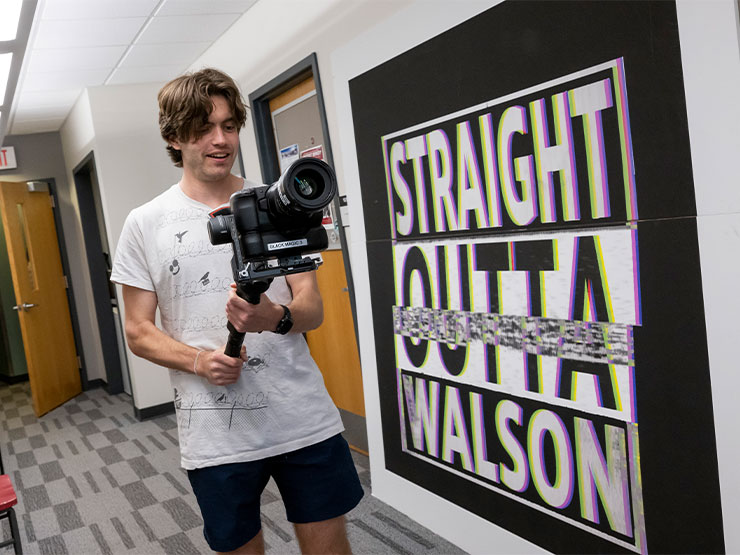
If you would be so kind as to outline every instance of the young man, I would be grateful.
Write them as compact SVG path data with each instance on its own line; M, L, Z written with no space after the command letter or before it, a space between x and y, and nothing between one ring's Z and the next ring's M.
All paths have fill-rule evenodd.
M210 547L217 552L264 553L264 544L260 521L260 496L270 477L276 480L303 553L350 553L343 515L359 503L362 490L345 440L339 434L344 428L301 333L321 325L324 310L314 271L275 279L256 306L235 295L230 263L231 245L211 246L207 233L208 212L228 202L231 194L251 185L230 173L238 150L238 131L245 123L246 111L237 87L230 77L211 68L177 78L163 87L158 95L160 129L172 161L183 170L181 181L129 214L118 243L112 279L123 286L126 338L133 353L170 369L176 407L182 463L186 468L204 519L204 535ZM227 320L247 335L240 359L224 355ZM161 329L154 324L157 307L161 318Z

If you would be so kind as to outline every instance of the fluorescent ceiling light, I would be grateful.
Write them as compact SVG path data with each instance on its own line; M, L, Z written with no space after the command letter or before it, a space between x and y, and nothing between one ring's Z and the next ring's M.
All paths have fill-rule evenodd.
M0 41L8 41L16 39L22 4L22 0L2 0L3 7L2 10L2 14L0 17Z
M7 86L11 65L13 53L5 53L0 55L0 106L4 103L5 94Z

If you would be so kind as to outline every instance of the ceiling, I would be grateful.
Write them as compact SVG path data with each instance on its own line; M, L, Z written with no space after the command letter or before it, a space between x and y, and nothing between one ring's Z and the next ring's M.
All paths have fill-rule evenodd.
M168 81L184 71L258 0L38 0L19 77L16 92L11 104L6 134L25 134L59 130L84 87Z

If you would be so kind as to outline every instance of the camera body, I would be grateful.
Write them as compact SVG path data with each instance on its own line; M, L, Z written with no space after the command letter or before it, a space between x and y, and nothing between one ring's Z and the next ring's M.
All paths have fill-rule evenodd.
M293 163L273 185L260 186L235 193L230 197L229 206L212 211L208 224L209 239L213 245L231 243L233 248L232 269L238 292L242 297L255 304L259 303L259 295L267 288L274 277L317 269L320 261L305 255L325 250L328 245L327 233L322 224L323 210L333 199L337 190L336 177L331 167L319 159L303 158Z

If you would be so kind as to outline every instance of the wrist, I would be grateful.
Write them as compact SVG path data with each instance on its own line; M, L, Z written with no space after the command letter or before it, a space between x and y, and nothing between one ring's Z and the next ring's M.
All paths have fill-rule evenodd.
M202 375L200 374L199 373L199 365L202 361L202 356L204 352L204 350L200 349L199 348L194 358L193 367L193 373L197 376Z
M275 303L272 308L269 326L266 331L275 332L282 318L284 313L282 305Z
M274 333L284 335L288 333L292 329L293 325L293 320L291 312L287 306L283 305L276 305L280 311L280 317L273 329Z

